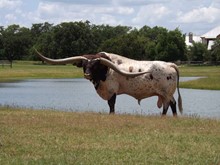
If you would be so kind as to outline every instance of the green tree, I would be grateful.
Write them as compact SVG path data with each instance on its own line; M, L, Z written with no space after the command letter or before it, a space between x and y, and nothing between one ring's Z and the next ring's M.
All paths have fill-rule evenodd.
M5 58L4 55L4 50L3 41L3 37L4 27L2 26L0 26L0 60L3 60Z
M151 40L149 40L147 45L145 47L145 59L148 60L155 60L155 57L157 53L156 50L156 42L155 42Z
M29 48L32 46L32 41L31 34L29 29L24 27L20 27L19 25L10 25L4 31L3 30L1 34L3 45L3 53L6 58L11 62L16 59L21 59L27 55L28 55Z
M178 29L176 29L172 31L167 31L162 29L159 31L163 32L159 34L157 38L156 51L156 55L155 59L159 60L170 61L184 60L186 59L185 52L186 49L184 37Z
M154 26L156 27L150 28L150 27L145 25L145 26L142 27L139 31L139 35L140 35L144 36L148 38L152 41L155 42L157 41L159 36L162 35L166 34L167 33L167 29L162 27Z
M188 50L187 55L189 61L204 61L206 56L208 52L206 46L202 43L196 42L198 43L194 42L192 46L190 46Z
M139 35L146 37L148 39L145 46L145 54L147 59L152 60L160 60L169 61L186 60L185 52L186 52L185 40L184 37L181 32L177 29L170 31L169 31L165 28L156 26L152 28L151 28L147 26L143 26L139 31Z
M132 28L127 26L123 26L119 25L114 27L115 26L103 25L92 25L91 28L93 33L101 42L100 43L102 43L103 40L104 41L105 41L109 39L115 38L119 36L127 34L131 29Z
M180 29L176 29L172 31L169 31L168 34L168 38L167 43L168 41L167 50L169 57L169 61L185 60L187 59L185 54L186 50L185 42L185 38L179 30Z
M53 24L51 24L47 22L43 23L32 24L32 26L30 30L31 32L32 38L34 41L35 43L37 40L39 36L40 38L40 35L51 31L53 27Z
M114 38L108 40L102 44L101 49L106 51L108 52L112 52L118 54L120 54L127 57L135 59L143 59L145 56L145 50L146 38L136 35L134 34L136 33L130 33L128 34L122 35L118 37Z
M173 31L168 31L167 29L160 27L155 27L151 29L150 27L146 26L145 26L139 30L135 29L131 30L125 34L117 37L112 38L106 41L102 44L101 49L107 51L116 53L124 55L128 57L136 59L149 60L160 60L169 61L184 60L186 59L185 54L185 42L184 37L178 29L176 29Z
M95 51L108 51L113 52L111 49L105 47L104 49L103 45L106 45L106 43L110 44L110 41L115 42L114 39L119 37L120 36L127 34L131 29L131 27L124 26L120 26L120 25L115 27L107 25L92 25L91 30L92 30L93 38L93 42L96 47L95 46ZM116 50L114 49L116 48L112 49L113 50ZM113 46L112 43L111 46Z
M110 49L102 49L101 45L108 40L115 38L122 35L127 34L131 27L122 26L118 26L114 27L107 25L90 25L89 21L81 22L66 22L59 24L55 26L49 31L45 33L38 32L41 25L35 25L34 31L40 35L37 40L35 47L39 48L40 51L43 52L49 56L55 58L62 58L70 56L85 54L92 53L96 53L100 50L101 51L106 51Z
M90 28L90 25L88 21L84 22L78 22L62 23L59 25L55 26L53 33L53 35L54 43L57 49L59 56L64 57L72 55L79 55L87 53L93 53L95 48L93 41L94 38Z
M209 60L214 61L220 61L220 39L217 39L214 43L213 47L212 45L211 54L211 59Z
M44 33L39 37L35 45L36 47L40 48L40 50L49 56L55 58L61 58L88 53L93 53L96 48L96 47L93 41L94 37L92 33L90 25L88 21L84 22L70 22L66 23L66 22L59 24L53 27L51 30Z
M0 29L0 54L10 60L19 59L33 59L37 57L33 56L34 52L33 46L46 55L52 58L61 58L78 55L92 53L96 53L99 51L106 51L120 54L134 59L151 60L161 60L168 61L185 60L185 44L184 37L178 29L169 32L166 28L156 26L152 28L148 26L143 26L140 30L125 26L94 25L87 21L81 21L79 22L65 22L54 26L48 22L36 24L33 24L30 29L16 25L10 25L5 30L2 26Z
M57 55L57 51L56 53L57 48L55 47L52 35L52 32L46 32L48 33L44 33L39 36L41 37L38 37L37 44L36 43L34 47L38 49L41 53L46 55L47 57L54 58L60 58ZM34 56L34 60L36 57L37 56Z

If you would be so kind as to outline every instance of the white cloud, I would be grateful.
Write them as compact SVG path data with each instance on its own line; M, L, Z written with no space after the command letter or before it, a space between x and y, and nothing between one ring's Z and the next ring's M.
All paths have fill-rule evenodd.
M185 14L180 14L180 17L178 19L179 22L184 23L194 23L198 22L205 23L211 23L215 21L219 20L220 10L219 8L211 7L200 7L202 8L194 9L193 10L188 12Z
M208 1L204 0L179 0L181 1L173 0L97 0L37 0L33 1L27 0L0 0L0 26L5 26L13 24L17 24L30 27L32 23L41 23L46 21L50 23L57 24L62 22L88 20L94 24L124 25L140 28L145 25L152 27L155 26L162 26L169 29L173 29L179 27L183 32L196 31L202 34L219 25L220 19L220 0L212 0Z
M10 22L13 21L17 20L16 19L16 16L13 14L7 14L6 16L5 14L5 19Z
M220 1L218 0L212 0L211 4L210 2L211 5L209 6L213 7L220 8Z
M120 7L113 7L112 10L113 8L113 13L115 13L123 15L128 15L133 13L134 11L134 9L130 7L122 7L118 6Z
M102 15L99 22L96 22L96 24L101 24L99 23L106 24L117 25L121 23L115 19L116 18L110 15Z
M81 5L73 3L74 4L70 3L52 2L40 2L36 11L28 13L30 19L30 17L36 17L31 19L34 20L45 20L42 22L48 21L57 24L61 22L68 21L77 21L84 20L82 21L88 20L95 24L105 24L116 25L121 24L125 21L121 20L121 17L126 17L134 13L135 12L133 8L132 7L124 6L119 6L99 5L95 6L90 4L85 4Z
M94 6L99 5L104 5L102 4L106 5L106 4L110 5L112 1L110 0L41 0L41 2L47 2L58 3L62 2L63 3L69 4L82 5L96 5Z
M19 16L20 15L16 12L18 12L20 7L22 6L22 1L20 0L0 0L0 26L2 26L3 24L3 26L12 24L16 24L18 20Z
M55 3L41 2L39 5L39 11L45 14L53 15L57 15L57 13L59 13L58 15L63 15L66 13L76 13L74 12L80 13L93 14L91 13L112 14L120 14L125 15L130 14L134 12L133 8L129 7L117 6L99 5L98 6L90 5L81 5L77 4L61 3L59 2Z
M0 8L9 9L13 9L21 5L22 3L22 1L20 0L0 0Z
M165 6L161 4L151 4L153 5L148 5L140 7L140 9L137 14L136 17L133 18L132 21L134 24L156 24L157 22L158 21L162 19L168 15L169 15L170 12L168 8Z
M165 3L171 1L169 0L112 0L112 3L116 5L127 6L134 6L132 7L137 6L143 6L151 4Z
M38 12L41 13L46 16L52 16L59 15L59 12L60 14L63 10L63 6L61 5L58 4L60 3L44 3L40 2L38 8Z

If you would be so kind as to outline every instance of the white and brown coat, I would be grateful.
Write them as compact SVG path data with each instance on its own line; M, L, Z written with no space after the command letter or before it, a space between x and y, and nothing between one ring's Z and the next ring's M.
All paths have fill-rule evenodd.
M103 52L93 55L86 55L61 59L56 60L47 58L37 52L39 57L43 60L49 63L56 64L68 64L68 63L77 65L79 67L83 67L84 73L84 77L90 80L94 85L97 92L101 98L108 101L110 109L110 113L115 113L115 104L116 96L122 94L126 94L131 96L137 99L139 104L142 99L147 98L153 96L158 96L158 100L157 105L160 109L163 105L163 110L162 114L165 115L170 105L174 116L177 114L176 109L176 102L174 98L174 95L176 88L178 93L178 104L179 110L182 114L182 101L179 89L179 74L178 67L173 63L166 62L160 61L139 61L131 59L118 55L110 53Z

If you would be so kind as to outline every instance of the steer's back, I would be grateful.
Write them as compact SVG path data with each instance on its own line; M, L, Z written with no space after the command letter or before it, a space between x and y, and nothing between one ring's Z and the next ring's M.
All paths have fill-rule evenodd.
M123 70L129 72L137 72L148 71L149 73L133 78L129 78L121 75L117 73L112 70L109 71L109 75L106 83L110 85L111 90L110 93L112 93L114 89L115 90L114 92L118 94L127 94L139 100L155 95L167 97L171 99L175 91L177 82L177 74L174 68L172 67L173 63L168 63L160 61L138 61L119 56L120 55L108 54L107 54L118 67Z

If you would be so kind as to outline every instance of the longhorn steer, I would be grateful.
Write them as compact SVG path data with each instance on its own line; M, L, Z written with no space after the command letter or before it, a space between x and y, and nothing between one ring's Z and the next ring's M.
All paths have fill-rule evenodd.
M163 106L163 110L162 115L166 115L167 111L170 105L174 116L177 115L176 108L176 102L173 96L177 87L178 95L178 102L179 110L182 114L182 101L179 89L179 74L178 67L174 63L170 63L161 61L138 61L134 60L114 54L110 53L103 52L93 55L85 55L61 59L51 59L46 57L41 54L36 50L37 53L40 58L50 64L73 64L79 67L83 67L84 77L89 80L93 83L96 90L100 97L107 101L110 109L110 113L115 113L115 107L116 95L127 94L137 99L139 104L142 99L153 96L158 96L157 106L160 108Z

